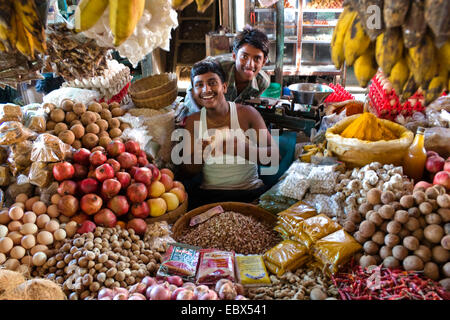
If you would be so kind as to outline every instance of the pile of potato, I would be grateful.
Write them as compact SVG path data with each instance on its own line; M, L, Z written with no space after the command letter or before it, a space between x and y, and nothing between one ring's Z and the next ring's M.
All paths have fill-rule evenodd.
M63 241L66 237L70 237L75 234L77 227L76 223L67 221L63 222L59 220L60 214L55 204L46 205L38 196L28 198L26 194L20 194L15 198L16 202L8 209L3 209L0 213L0 265L10 270L18 270L25 273L30 271L30 267L43 265L47 260L47 256L56 243Z
M419 187L414 189L413 193L400 196L389 190L382 191L378 188L372 188L366 195L366 201L360 204L358 211L353 211L348 214L343 227L354 236L357 241L363 245L364 253L359 259L360 265L364 267L382 263L386 267L393 268L402 267L407 270L423 271L425 275L434 280L444 279L440 282L448 288L450 280L450 265L449 261L450 237L450 196L446 192L445 186L435 185L426 189Z
M59 107L50 103L46 103L43 107L50 111L48 120L46 124L46 130L51 133L57 136L64 142L70 145L76 149L85 148L91 150L97 146L105 147L113 139L121 136L123 131L131 126L120 121L118 117L123 116L125 112L118 103L114 102L110 104L93 102L86 106L84 103L76 102L69 99L64 99L61 103Z

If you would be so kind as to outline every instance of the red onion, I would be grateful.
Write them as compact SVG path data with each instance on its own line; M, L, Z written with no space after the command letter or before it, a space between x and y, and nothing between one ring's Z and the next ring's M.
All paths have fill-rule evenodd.
M113 300L128 300L128 294L123 293L120 293L116 294L113 298Z
M176 297L176 300L194 300L194 293L190 290L181 290Z
M178 288L173 291L172 290L171 296L171 300L176 300L177 296L180 292L188 290L189 291L188 289L181 287L182 288Z
M249 299L242 295L237 295L235 299L236 300L249 300Z
M150 300L170 300L171 296L170 291L166 288L164 286L158 285L154 287L153 287L150 293Z
M97 300L112 300L112 297L108 296L105 296L99 299Z
M235 283L234 286L236 291L238 295L242 295L242 297L245 293L245 289L243 285L239 283Z
M132 293L128 299L129 300L147 300L147 299L143 294L137 293L133 293L133 295Z
M125 288L119 287L117 287L113 289L113 295L117 295L118 293L122 293L127 295L127 296L129 295L129 291Z
M222 285L226 284L226 283L232 286L233 284L230 280L226 279L221 279L216 283L215 287L215 291L218 292L219 292L221 287L222 287Z
M130 288L129 293L137 293L141 294L145 293L145 292L147 288L146 284L142 283L139 283L134 285Z
M147 288L156 283L156 282L155 278L154 278L147 276L143 278L141 282L142 283L146 285L146 289Z
M216 292L213 290L208 290L208 292L204 293L198 297L198 300L218 300L218 296Z
M103 288L99 291L97 299L100 300L105 297L110 297L112 300L112 298L114 295L113 290L108 288Z
M186 282L181 286L183 287L193 291L195 290L196 286L194 283L190 282Z
M171 292L172 292L178 288L180 288L175 285L171 284L170 284L168 288L170 291Z
M179 287L183 285L183 281L181 277L177 276L169 276L168 278L167 276L167 281L171 284L173 284Z
M196 298L198 298L202 295L208 292L209 291L209 287L205 285L201 285L197 286L194 290L194 294Z
M145 295L149 301L151 299L150 296L150 294L152 290L155 286L159 286L156 283L150 286L146 289Z

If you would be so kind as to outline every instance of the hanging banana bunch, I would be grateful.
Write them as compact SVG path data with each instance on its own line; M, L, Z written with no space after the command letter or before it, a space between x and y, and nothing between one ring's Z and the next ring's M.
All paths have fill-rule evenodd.
M47 52L45 31L41 20L40 20L34 0L19 0L15 1L0 1L0 51L13 52L17 50L30 60L34 60L36 51L43 54Z
M176 10L182 11L184 8L191 4L194 0L172 0L171 3L173 9Z
M138 22L141 18L143 14L145 6L145 0L81 0L76 9L75 14L75 26L78 33L89 29L93 27L109 5L109 22L111 31L114 37L114 41L113 43L116 47L123 43L133 32Z
M331 44L331 58L336 68L340 69L344 62L349 66L353 65L356 78L361 86L366 87L378 68L388 77L397 95L404 101L410 97L419 90L424 94L426 104L430 103L441 95L444 90L449 89L450 55L450 29L447 24L450 7L450 0L360 0L344 1L344 9L340 16L333 33ZM382 20L378 31L369 30L367 10L369 5L378 5L382 13Z
M215 1L213 0L195 0L197 5L197 11L200 13L204 13L209 6Z

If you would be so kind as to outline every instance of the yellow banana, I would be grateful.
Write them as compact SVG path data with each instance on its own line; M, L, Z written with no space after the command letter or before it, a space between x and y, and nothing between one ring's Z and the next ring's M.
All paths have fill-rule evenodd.
M339 17L339 19L333 33L331 44L331 58L336 68L339 70L344 62L344 38L347 31L350 25L358 13L347 7L345 7L344 10Z
M7 32L7 40L8 40L11 47L14 48L16 47L17 35L18 31L17 26L16 14L11 17L10 24L11 22L11 27L10 31Z
M75 28L76 32L79 32L87 30L94 26L106 9L108 5L108 0L81 0L76 8L75 13Z
M182 10L193 2L195 0L172 0L171 4L173 9L178 10Z
M438 55L439 63L446 67L449 72L450 70L450 40L448 40L442 47L438 49Z
M355 76L359 83L361 87L365 88L376 73L378 68L375 58L375 51L373 46L370 46L362 55L357 58L354 64L354 70Z
M424 77L422 83L420 83L420 86L426 91L429 85L433 78L437 76L439 72L438 66L439 66L437 55L435 55L435 56L432 60L430 67L428 69L424 74ZM443 69L446 71L446 68Z
M16 15L17 35L16 47L19 52L20 52L28 58L34 59L34 49L32 45L30 45L34 42L32 40L32 36L27 30L22 22L22 20Z
M37 41L45 42L45 31L42 23L38 14L36 5L34 0L17 0L19 1L14 1L14 5L15 15L18 16L25 29L34 37L35 37ZM43 44L44 48L46 46Z
M209 6L215 1L213 0L195 0L197 5L197 11L200 13L204 13Z
M409 69L406 60L406 58L402 57L393 67L391 71L391 73L389 77L389 80L392 84L395 91L397 95L400 95L409 75Z
M11 19L12 15L13 17L13 5L12 1L0 1L0 26L2 26L6 29L8 30L10 29Z
M435 49L432 38L428 35L423 38L421 42L418 46L408 49L408 55L410 59L408 62L408 67L412 72L414 76L415 81L419 86L424 82L426 74L429 70L432 65L433 59L435 56Z
M346 63L350 66L355 62L355 60L365 52L369 46L371 41L369 37L365 32L360 21L359 16L356 16L352 22L345 35L344 40L344 54Z
M114 40L113 43L116 47L123 43L133 32L138 22L142 16L145 6L145 0L110 0L109 3L110 8L109 15L110 28L114 36Z
M415 82L414 75L411 71L410 74L404 86L402 91L402 95L400 96L400 100L405 101L410 97L418 90L419 86L419 85Z
M441 95L445 87L447 80L445 77L439 75L439 76L433 78L430 83L425 94L425 104L427 105L429 104Z
M400 27L396 28L392 28L388 29L384 32L379 35L376 40L376 60L378 65L387 76L389 76L392 69L395 64L401 57L403 53L403 45L401 28Z

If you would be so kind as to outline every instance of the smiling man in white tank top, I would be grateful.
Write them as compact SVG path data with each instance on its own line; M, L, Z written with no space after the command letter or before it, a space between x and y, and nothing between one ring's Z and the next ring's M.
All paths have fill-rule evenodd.
M190 132L190 141L186 141L186 146L182 151L190 153L191 163L183 166L186 173L193 176L202 172L202 181L198 190L188 190L188 194L199 192L204 201L200 204L221 201L251 201L257 198L265 189L261 180L258 176L258 164L262 155L273 158L279 159L278 150L259 112L252 107L226 101L225 95L227 88L224 71L219 64L211 60L205 60L197 63L192 67L191 76L193 97L198 105L202 107L200 111L193 114L187 118L185 128ZM196 154L193 147L200 140L202 147ZM249 132L253 133L253 139L249 137Z

